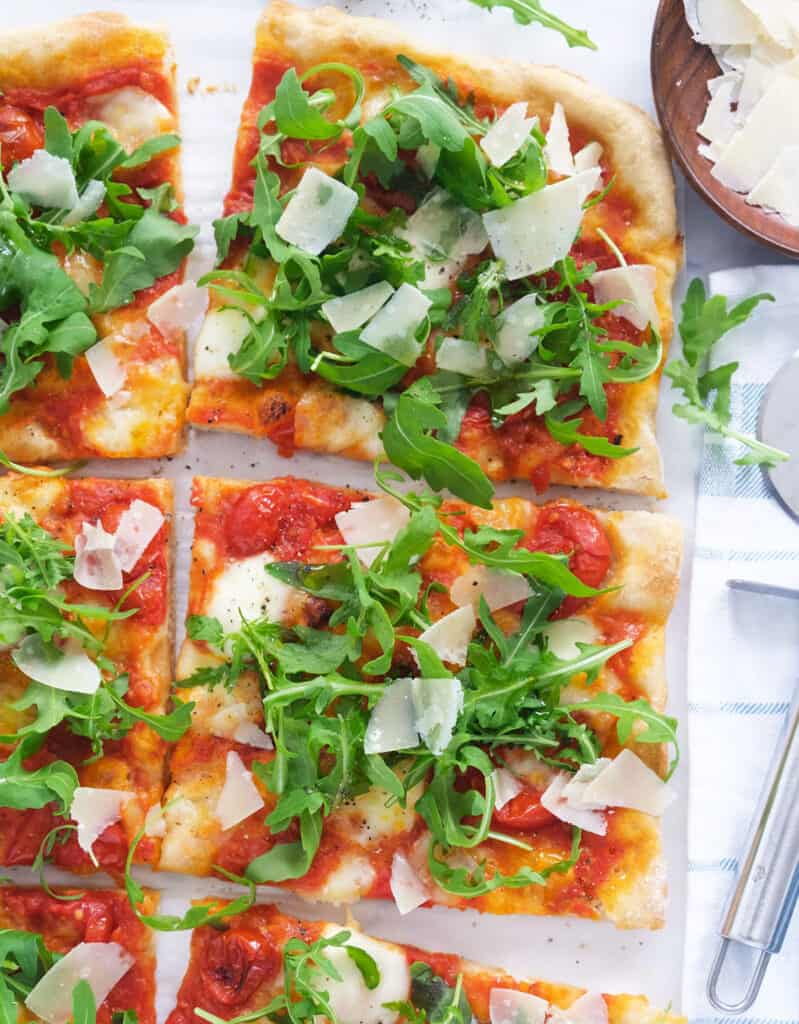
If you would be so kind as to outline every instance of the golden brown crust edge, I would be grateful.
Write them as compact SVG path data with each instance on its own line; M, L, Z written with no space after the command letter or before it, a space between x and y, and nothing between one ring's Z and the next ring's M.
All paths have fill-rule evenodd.
M45 89L55 89L72 84L94 74L136 62L162 64L167 73L171 64L171 51L167 35L159 29L137 25L124 15L111 12L91 12L61 21L9 30L0 33L0 89L7 90L22 87Z

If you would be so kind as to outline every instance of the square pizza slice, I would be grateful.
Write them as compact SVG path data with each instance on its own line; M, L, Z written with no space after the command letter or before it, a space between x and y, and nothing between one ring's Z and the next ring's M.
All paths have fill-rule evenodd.
M369 460L382 456L473 503L486 504L491 480L528 479L541 491L550 483L604 487L662 496L663 486L654 426L660 370L672 330L671 289L681 256L670 163L656 127L640 110L559 69L430 52L387 22L348 16L330 7L300 10L282 0L272 0L258 23L251 90L242 112L230 191L216 229L220 263L211 279L212 304L197 342L189 421L197 427L237 431L271 439L285 455L297 447ZM459 491L457 448L482 468Z
M11 475L0 478L0 781L0 865L30 865L40 852L59 866L78 871L122 871L131 841L150 807L159 804L164 787L167 741L177 739L188 724L188 707L167 712L171 679L171 484L162 480L42 479ZM139 860L155 862L159 839L147 837L136 852Z
M103 1024L122 1019L128 1024L155 1024L155 959L151 933L136 917L123 891L24 888L0 887L0 943L3 953L0 965L0 999L6 1020L31 1020L57 1024L70 1020L92 1021ZM142 905L149 914L158 906L156 893L146 892Z
M552 982L517 979L505 971L471 962L456 954L434 952L372 938L353 924L342 926L321 921L303 921L282 913L276 906L256 906L225 921L223 928L203 927L193 932L189 964L167 1024L196 1024L201 1021L272 1019L291 1006L290 1019L297 1024L321 1020L337 1024L424 1024L428 1021L488 1024L662 1024L684 1024L685 1018L653 1008L645 997L622 994L606 995Z
M207 875L215 865L256 882L280 884L308 898L342 904L363 897L394 898L403 913L428 902L498 913L556 914L609 919L622 927L659 927L663 920L666 890L658 817L669 802L667 749L676 725L665 713L664 631L679 579L680 527L665 516L644 512L593 511L572 501L498 500L490 511L421 494L401 495L381 476L382 497L286 477L263 483L198 478L193 489L196 514L187 639L179 656L177 693L193 702L192 727L173 750L160 866L170 870Z
M157 457L175 452L182 446L186 399L184 329L201 297L192 284L181 285L185 260L197 229L186 224L182 209L175 68L168 40L162 32L133 24L121 14L95 13L48 25L0 32L0 191L0 313L4 329L0 345L0 448L9 458L28 463L80 457Z

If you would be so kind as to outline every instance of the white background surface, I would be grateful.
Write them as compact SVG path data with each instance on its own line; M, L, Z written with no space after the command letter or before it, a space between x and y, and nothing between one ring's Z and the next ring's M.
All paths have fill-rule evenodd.
M619 932L607 924L546 919L483 917L441 909L420 910L402 919L389 904L363 903L354 914L372 933L464 954L522 975L543 977L610 991L645 991L656 1003L678 1007L683 953L685 874L685 798L672 808L664 821L671 894L667 926L661 933ZM221 213L221 200L228 187L233 144L240 108L248 90L254 24L261 5L257 2L213 3L202 0L105 0L100 6L168 27L176 48L184 150L184 177L188 217L202 224L200 263L212 259L210 220ZM648 51L656 0L551 0L550 6L576 26L588 28L600 51L569 50L559 36L536 27L518 27L506 11L485 12L458 0L338 0L350 13L386 15L404 24L423 45L566 66L652 112ZM341 485L369 486L372 478L370 466L302 453L289 462L278 457L269 442L255 443L229 435L192 433L186 453L161 463L102 463L89 468L98 473L141 476L154 471L177 480L178 586L183 597L191 524L187 490L194 472L259 479L290 473ZM670 498L658 508L679 518L686 532L686 566L680 600L670 627L668 659L672 712L679 716L685 705L684 649L687 632L687 601L698 445L696 435L670 415L671 396L663 394L659 428ZM772 253L732 232L692 195L686 195L689 274L747 263L777 261ZM174 987L184 968L188 935L159 936L159 1020L171 1009ZM92 3L67 0L4 1L3 23L19 26L92 9ZM190 898L208 895L214 884L165 874L152 877L152 884L166 889L164 909L177 910ZM588 498L619 507L640 507L642 500ZM199 75L201 84L194 96L187 94L186 81ZM683 797L687 788L687 765L678 781ZM526 484L499 490L530 494Z

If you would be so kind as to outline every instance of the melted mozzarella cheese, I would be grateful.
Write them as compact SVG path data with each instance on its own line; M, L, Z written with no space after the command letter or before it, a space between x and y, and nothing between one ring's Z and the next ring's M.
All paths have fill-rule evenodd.
M367 894L374 884L376 873L369 860L364 857L349 855L328 875L314 894L319 900L336 905L354 903Z
M328 992L332 1009L339 1024L393 1024L398 1018L398 1012L387 1008L384 1004L408 1000L410 993L410 971L404 951L394 945L371 938L352 928L347 945L362 949L374 960L379 970L380 980L374 989L367 989L362 973L343 947L330 947L324 952L339 973L341 981L321 976L315 983ZM326 925L322 934L329 938L342 930L334 925Z
M242 311L232 308L224 308L209 312L196 339L194 354L194 369L196 378L234 379L239 376L230 366L229 357L237 353L251 329L250 321Z
M263 553L229 563L213 580L210 599L204 613L218 619L226 632L235 632L241 627L242 617L248 620L267 618L273 622L281 622L302 597L298 591L267 574L264 567L275 560L267 553Z
M88 105L93 117L105 123L119 142L130 152L152 137L171 131L175 126L175 119L169 110L157 99L149 93L137 87L125 87L94 97L89 101Z
M415 792L407 799L405 809L396 801L391 801L385 791L377 787L372 787L366 792L355 797L351 805L343 807L336 813L347 821L347 832L361 847L368 848L381 843L388 839L409 831L415 823Z
M75 946L50 968L25 998L25 1004L30 1011L48 1024L64 1024L72 1018L72 992L80 980L88 982L93 994L96 1006L100 1007L114 987L134 964L134 957L117 942L82 942Z
M382 443L379 436L385 422L382 408L373 402L314 389L301 396L295 410L295 443L297 447L332 453L357 451L357 458L372 459L382 455Z
M225 781L216 804L215 813L223 831L228 830L264 806L263 800L254 782L252 773L247 770L238 754L234 750L227 753Z

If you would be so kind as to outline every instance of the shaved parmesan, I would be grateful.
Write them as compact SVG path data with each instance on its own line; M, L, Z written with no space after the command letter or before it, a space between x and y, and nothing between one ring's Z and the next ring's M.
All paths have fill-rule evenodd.
M558 260L568 254L582 221L584 202L595 189L601 177L600 169L592 169L546 187L500 209L483 214L483 221L496 258L504 261L508 279L512 281L548 269Z
M603 146L598 142L594 141L589 143L580 150L574 156L574 163L575 173L598 169L603 151Z
M197 331L208 306L208 292L206 288L200 288L193 282L184 282L171 288L160 296L148 307L147 318L158 330L162 335L167 336L174 333L184 333L192 335Z
M740 0L696 0L696 11L700 34L697 41L712 45L747 44L757 39L760 29L760 25L757 19Z
M406 366L413 366L421 353L422 345L417 339L416 332L424 320L433 302L414 286L404 282L390 299L379 311L361 333L361 341L373 348L383 352Z
M218 619L226 632L236 632L241 626L243 618L249 621L265 618L272 622L281 622L295 603L302 599L300 592L266 573L266 565L275 560L267 552L229 563L212 581L210 598L204 613Z
M492 988L489 995L489 1014L491 1024L545 1024L549 1007L549 1002L532 994L510 989Z
M506 769L502 768L496 768L492 774L492 780L494 785L495 799L495 809L500 810L524 789L523 783L514 775Z
M598 993L587 992L579 998L565 1011L551 1006L547 1024L608 1024L609 1019L607 1005L603 996Z
M453 602L460 607L467 605L479 606L481 597L485 598L489 610L493 611L526 599L531 593L530 586L527 580L519 574L502 570L491 569L485 566L477 565L472 567L454 581L450 589L450 595Z
M432 180L434 174L437 166L441 151L440 147L430 142L419 147L416 153L416 159L419 166L428 180Z
M407 508L395 498L387 495L371 501L354 503L349 509L336 514L335 521L345 544L357 547L359 560L366 566L371 566L380 553L384 545L392 543L400 532L409 522L410 514Z
M795 45L795 38L792 29L799 30L799 15L794 0L762 0L743 0L744 5L758 20L763 29L779 47L789 48Z
M565 795L564 791L571 778L568 773L560 772L552 780L547 788L542 794L540 800L542 806L558 819L591 833L604 836L607 831L607 823L604 815L597 810L585 808L583 800L572 801Z
M427 643L444 662L460 666L466 663L467 650L476 624L476 619L473 607L469 604L444 616L427 629L419 636L419 640Z
M390 887L395 903L400 914L404 915L424 904L430 897L427 888L402 853L395 853L392 862L390 882Z
M590 621L575 616L549 623L542 632L548 642L549 650L558 658L565 661L572 660L580 655L578 644L596 644L598 639L597 630Z
M209 718L207 724L212 735L228 739L233 738L234 731L244 722L248 720L249 714L248 705L242 701L235 701L224 705Z
M443 337L436 354L436 364L438 368L461 374L468 377L477 378L484 377L488 372L488 356L487 349L479 344L458 338L450 337Z
M365 734L364 743L365 754L383 753L416 747L419 739L415 723L415 717L411 684L412 680L408 678L396 680L388 685L372 710Z
M735 101L740 85L740 76L732 74L720 76L718 87L713 90L711 100L706 110L704 118L697 128L698 132L710 142L715 143L721 147L728 143L737 129L736 116L732 109L732 105Z
M17 193L34 206L46 208L71 210L78 205L79 198L74 175L70 162L64 157L55 156L42 148L34 152L32 156L16 164L8 173L7 182L10 190Z
M569 130L563 106L557 101L554 107L546 137L545 155L549 168L557 174L568 176L574 175L575 165L570 145Z
M313 255L318 255L341 235L358 203L358 195L354 190L315 167L310 167L305 172L275 227L277 234L284 240Z
M456 678L431 679L427 678L416 678L411 681L411 689L416 729L427 747L434 755L439 756L447 747L451 739L458 716L463 707L463 691L460 681Z
M161 510L155 506L136 498L121 516L114 537L114 553L123 572L131 572L165 522L165 518Z
M35 681L55 689L76 693L92 694L96 692L100 685L102 677L99 669L76 642L68 642L60 649L50 646L45 646L39 635L29 635L11 654L12 660L19 670Z
M48 1024L64 1024L72 1018L72 994L79 981L85 980L91 988L97 1009L103 1004L111 991L134 964L134 957L117 942L82 942L72 948L52 966L32 989L25 999L25 1004L30 1011Z
M79 786L75 789L70 809L70 815L77 825L77 840L79 845L90 857L94 865L98 863L93 851L93 845L108 827L120 819L122 807L128 800L135 799L136 794L128 791Z
M650 323L657 329L659 325L659 316L655 298L655 291L657 280L656 268L648 264L632 264L612 268L594 273L589 280L594 289L596 303L605 304L616 300L623 303L612 310L613 314L627 320L640 330L645 329Z
M609 758L600 758L592 764L583 764L574 775L570 776L563 788L562 795L572 807L588 810L598 810L603 809L604 805L591 802L585 798L585 792L587 788L611 762Z
M144 834L150 837L160 838L166 835L166 820L164 810L160 804L153 804L148 810L145 816L144 823Z
M232 734L232 738L237 742L257 749L268 750L274 750L274 743L271 737L263 730L253 722L247 721L238 725Z
M397 229L396 234L411 245L414 257L426 263L426 274L421 284L423 288L445 287L460 273L468 256L482 252L489 242L480 216L473 211L460 205L444 189L436 188L429 194L403 227Z
M738 90L733 90L728 102L737 104L734 112L730 111L729 115L736 124L740 125L744 123L765 92L774 74L773 67L752 56L747 62L744 69L742 81L739 74L729 76L738 80L739 84ZM724 143L728 142L731 137L732 132L727 137L723 137L717 141ZM709 109L704 120L708 121ZM700 134L705 134L699 126Z
M102 181L93 179L88 182L76 203L62 221L65 226L71 226L89 218L95 213L104 200L106 191Z
M394 288L387 281L381 281L353 293L331 299L322 304L321 309L336 333L341 333L353 330L363 325L372 318L393 294Z
M81 532L75 537L75 548L76 554L73 573L74 580L81 585L93 590L112 591L120 589L123 581L122 570L115 552L115 536L109 533L98 523L93 525L88 522L83 522Z
M539 303L536 294L530 293L505 308L499 318L499 324L494 344L495 350L504 363L510 366L518 364L528 359L536 349L540 339L531 333L544 326L545 316L543 308Z
M229 751L227 755L225 781L216 803L215 814L223 831L228 830L254 813L264 806L263 800L253 780L252 773L247 770L239 755L234 751Z
M195 377L200 378L234 379L239 376L230 366L229 357L237 353L251 329L250 321L243 311L232 308L212 310L206 317L195 342L194 359Z
M711 173L723 184L737 191L748 192L754 188L774 163L781 149L787 146L799 144L799 119L785 117L785 111L799 109L799 78L784 74L778 74L751 113L743 127L739 129L725 148Z
M494 122L480 142L480 146L493 166L500 167L509 161L519 150L530 135L531 130L537 123L537 117L527 117L527 102L519 102L513 104Z
M655 816L660 816L677 796L657 774L629 749L623 749L584 791L584 800L608 806L631 808Z
M793 226L799 227L799 145L793 145L782 150L769 170L746 197L746 201L771 209L782 215L785 220Z
M396 946L367 936L355 929L350 928L351 937L346 944L362 950L375 962L378 969L378 981L374 988L368 987L356 962L347 952L346 947L328 947L324 953L337 973L337 978L329 978L320 971L315 973L312 983L327 993L334 1020L342 1024L393 1024L399 1018L399 1012L385 1005L409 999L411 983L409 966L404 952ZM342 930L339 925L327 925L321 933L329 938Z
M126 380L126 371L117 358L108 342L104 340L100 340L89 348L85 353L86 360L98 386L106 397L110 397L122 388Z

